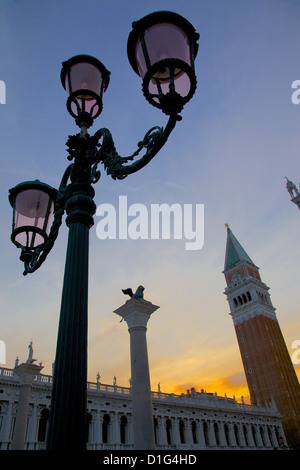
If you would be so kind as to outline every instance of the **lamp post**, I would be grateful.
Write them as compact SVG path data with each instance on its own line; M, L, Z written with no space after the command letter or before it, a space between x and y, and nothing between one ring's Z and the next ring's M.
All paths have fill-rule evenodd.
M154 127L148 131L132 156L122 157L117 153L110 131L102 127L91 137L87 131L102 111L102 100L109 83L110 74L101 62L89 55L78 55L63 63L61 81L68 95L67 109L80 129L80 133L69 137L67 142L68 158L72 163L67 167L58 190L36 180L18 185L10 191L9 200L13 208L13 221L12 240L21 251L20 259L24 264L24 275L36 271L45 260L57 238L63 215L67 213L66 224L69 229L53 381L51 409L47 445L48 450L86 449L86 430L85 426L87 374L87 327L89 230L92 226L95 209L93 185L100 179L99 163L103 163L106 172L114 179L122 179L144 167L162 148L176 124L181 118L178 114L193 95L196 89L194 62L197 52L199 35L188 21L175 13L163 11L153 13L134 23L128 39L128 57L133 69L143 78L143 90L145 97L151 104L160 109L169 117L165 128ZM135 160L143 149L144 155Z

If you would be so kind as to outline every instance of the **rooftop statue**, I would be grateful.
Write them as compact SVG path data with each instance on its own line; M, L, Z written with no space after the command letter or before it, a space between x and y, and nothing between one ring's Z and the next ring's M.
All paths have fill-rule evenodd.
M36 361L36 359L33 359L33 352L32 341L31 341L28 347L29 351L29 353L28 358L26 362L28 364L30 364Z
M122 292L126 295L129 295L131 298L139 300L143 300L143 294L144 288L141 284L137 289L134 295L133 292L131 288L123 289L122 288Z

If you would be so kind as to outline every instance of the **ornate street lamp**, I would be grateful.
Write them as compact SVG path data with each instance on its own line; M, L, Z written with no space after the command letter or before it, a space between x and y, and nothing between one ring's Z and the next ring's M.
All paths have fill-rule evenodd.
M168 115L180 112L185 104L190 100L196 89L196 80L194 62L198 49L197 41L199 37L194 28L186 19L176 13L165 11L159 11L146 16L137 22L133 23L133 29L129 36L128 45L128 56L133 69L143 78L143 89L146 99L153 105L161 109Z
M165 128L156 126L150 129L131 156L122 157L117 153L110 131L102 127L91 137L87 131L102 110L103 93L108 87L110 74L101 62L87 55L76 56L63 63L61 81L68 95L67 109L80 129L80 133L69 137L67 144L70 163L63 176L58 191L39 181L23 183L10 190L9 200L14 209L12 240L21 250L20 258L25 267L24 274L32 273L41 266L57 238L63 215L66 211L66 224L69 229L54 372L47 449L52 450L85 449L86 426L87 340L88 264L89 230L94 223L93 216L96 210L93 185L100 179L99 163L103 163L106 172L114 179L122 179L144 167L162 148L180 118L179 113L195 92L196 82L194 63L198 48L197 41L199 36L189 22L175 13L162 11L153 13L134 23L128 41L128 56L133 69L142 77L144 95L150 103L170 117ZM145 155L135 160L143 149ZM53 213L53 221L50 227L50 221Z
M102 100L104 91L108 88L110 73L99 60L87 55L78 55L63 63L63 67L61 73L61 81L68 94L67 107L70 114L74 117L76 122L79 126L85 125L90 128L94 119L100 115L103 105Z
M12 242L19 248L21 248L21 260L25 262L30 259L43 247L49 236L51 221L54 209L54 202L57 196L57 191L48 185L37 180L22 183L18 185L10 191L9 199L13 209L13 213Z

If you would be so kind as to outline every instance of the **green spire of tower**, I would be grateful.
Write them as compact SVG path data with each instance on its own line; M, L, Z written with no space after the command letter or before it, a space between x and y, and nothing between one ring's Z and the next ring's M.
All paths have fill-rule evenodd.
M232 266L240 261L246 261L254 266L255 265L249 256L241 245L233 234L227 223L226 225L227 231L227 237L226 250L225 263L224 270L225 270Z

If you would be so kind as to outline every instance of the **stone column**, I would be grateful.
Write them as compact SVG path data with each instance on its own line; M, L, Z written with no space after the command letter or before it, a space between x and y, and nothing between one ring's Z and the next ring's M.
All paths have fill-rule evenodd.
M234 427L233 423L228 423L229 431L229 435L230 445L231 447L235 447L237 446L236 437L234 431Z
M37 432L37 405L38 404L34 403L32 409L32 413L30 418L29 419L27 435L28 435L28 441L29 445L28 450L34 450L35 448ZM38 375L38 379L42 376Z
M271 430L272 442L273 448L278 448L279 446L278 440L276 435L274 426L271 426ZM284 434L279 434L282 435Z
M219 426L219 430L220 446L223 447L227 447L227 443L225 433L224 427L224 423L222 422L220 422Z
M266 447L272 447L272 446L269 436L268 432L267 427L266 425L263 425L263 434Z
M238 432L239 446L242 447L246 447L247 445L245 438L243 426L241 423L239 423L237 424Z
M255 425L256 431L257 445L259 448L264 447L264 446L261 435L260 430L260 429L259 425Z
M206 447L205 438L204 436L203 425L202 421L196 421L196 433L199 449L205 449Z
M20 392L15 424L13 436L11 445L10 450L23 450L25 438L27 423L29 403L32 383L35 377L39 374L43 367L32 363L23 363L14 369L14 374L19 377L20 387Z
M192 422L188 419L186 419L184 420L185 424L186 443L191 449L193 445L194 447L194 442L193 438L192 429L191 430Z
M94 419L94 439L95 449L98 450L100 442L102 442L102 440L100 436L100 411L98 410L96 410L96 416Z
M252 432L252 428L250 424L248 422L246 425L247 430L247 434L249 447L256 447L253 436Z
M132 416L130 415L127 416L128 422L128 443L130 446L130 448L133 447L133 443L132 430Z
M173 434L174 443L177 449L180 448L181 442L180 438L179 425L179 419L176 417L172 418L171 418Z
M146 326L151 314L160 307L146 301L132 298L122 306L113 312L119 315L126 321L130 335L131 374L132 382L132 388L131 392L132 398L132 406L133 428L134 449L139 450L155 449L155 445L153 419L151 390L146 337Z
M214 429L214 422L208 421L207 420L208 430L208 436L209 446L211 446L216 447L217 445Z
M157 443L159 447L163 449L168 445L167 443L167 439L165 425L164 417L160 416L158 417L157 418L158 423L157 432Z
M113 433L112 443L115 444L116 448L118 449L120 446L120 429L119 416L117 411L116 410L113 416L112 427L112 435Z

